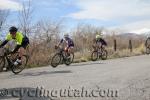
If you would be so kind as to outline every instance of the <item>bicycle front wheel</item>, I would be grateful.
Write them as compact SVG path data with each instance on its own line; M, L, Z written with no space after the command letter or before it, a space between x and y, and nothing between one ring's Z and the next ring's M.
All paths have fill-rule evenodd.
M55 68L61 63L61 58L62 58L61 54L58 53L56 54L52 57L51 64L52 67Z
M92 61L96 61L98 58L98 52L97 51L93 51L91 55L91 59Z
M150 48L148 47L146 47L146 54L149 55L150 53Z
M150 37L148 37L145 42L145 46L148 47L150 46Z
M0 72L2 72L4 67L5 67L5 58L2 56L0 56Z
M150 54L150 37L148 37L145 43L146 50L146 54Z
M27 64L28 60L28 56L27 55L23 55L25 56L22 56L21 62L22 60L21 64L15 65L13 63L11 69L14 74L17 74L23 71L25 68Z

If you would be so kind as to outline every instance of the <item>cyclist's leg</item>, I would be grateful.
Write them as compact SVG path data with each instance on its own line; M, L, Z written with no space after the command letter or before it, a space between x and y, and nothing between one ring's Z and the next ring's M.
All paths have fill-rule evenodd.
M74 53L74 46L70 46L68 49L68 52L69 54Z
M22 56L26 54L26 48L27 48L29 43L27 41L23 41L23 42L21 46L18 51L19 51L19 60L21 60Z
M18 51L19 51L19 58L17 59L22 60L22 57L25 53L25 49L22 47L20 47Z

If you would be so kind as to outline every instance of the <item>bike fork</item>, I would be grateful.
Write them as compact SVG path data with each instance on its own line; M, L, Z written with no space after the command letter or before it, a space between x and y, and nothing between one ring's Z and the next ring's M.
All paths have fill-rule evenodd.
M7 57L6 56L7 63L8 61L8 66L12 67L14 65L12 61Z

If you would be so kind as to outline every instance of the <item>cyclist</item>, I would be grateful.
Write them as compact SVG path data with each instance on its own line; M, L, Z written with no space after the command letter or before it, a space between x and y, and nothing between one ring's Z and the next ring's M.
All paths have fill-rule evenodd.
M70 35L66 33L65 35L64 33L64 38L62 39L61 40L57 46L55 47L59 47L59 45L65 42L67 44L65 48L65 50L68 54L68 57L70 57L70 53L73 53L74 44L73 40L68 36Z
M97 34L94 40L94 41L96 45L96 47L99 47L97 48L107 46L107 44L105 40L103 39L101 35ZM94 45L94 47L95 47L95 46Z
M13 26L9 28L9 32L6 37L5 42L4 40L0 46L0 48L4 46L6 46L4 45L8 43L7 42L11 40L15 40L15 41L17 44L15 48L12 53L16 53L14 52L19 51L19 57L14 63L14 65L17 65L22 63L21 59L23 55L23 54L25 51L25 50L29 43L29 41L28 37L24 35L20 32L18 32L18 29L14 26Z

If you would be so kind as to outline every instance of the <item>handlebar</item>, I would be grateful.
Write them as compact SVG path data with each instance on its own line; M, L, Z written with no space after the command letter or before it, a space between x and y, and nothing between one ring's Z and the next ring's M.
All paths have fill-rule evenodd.
M2 49L2 54L4 55L8 55L12 53L8 48L4 47L0 48Z

